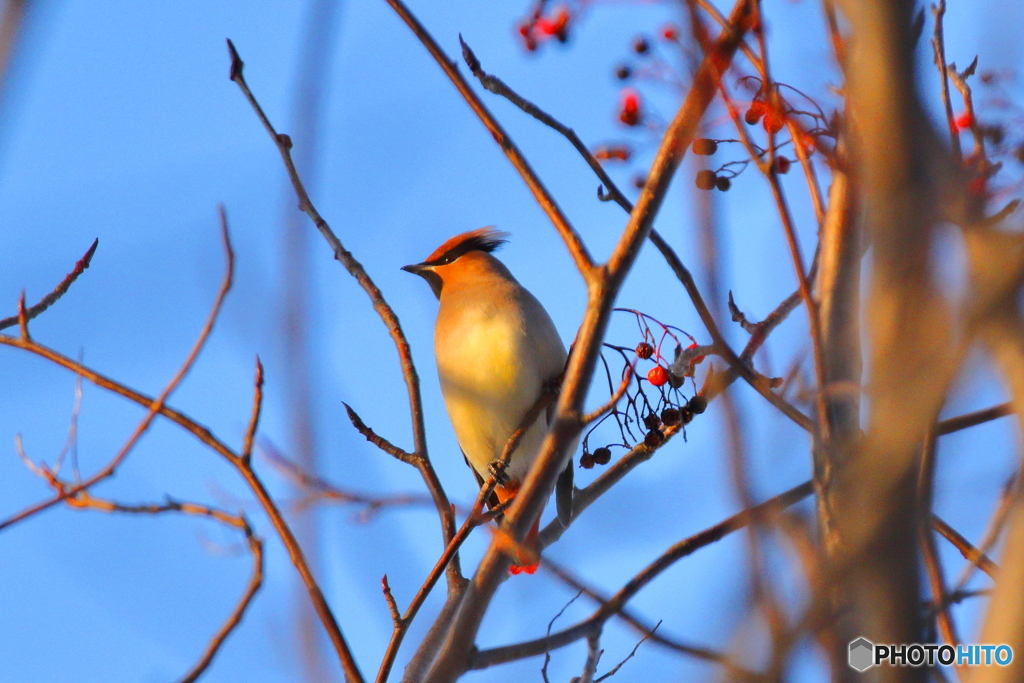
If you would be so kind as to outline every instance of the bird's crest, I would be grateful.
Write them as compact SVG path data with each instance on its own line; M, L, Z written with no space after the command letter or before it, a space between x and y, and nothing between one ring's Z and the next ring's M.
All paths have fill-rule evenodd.
M494 251L508 241L508 233L497 231L492 225L457 235L449 239L434 251L424 263L433 264L449 263L466 253L479 250L489 253Z

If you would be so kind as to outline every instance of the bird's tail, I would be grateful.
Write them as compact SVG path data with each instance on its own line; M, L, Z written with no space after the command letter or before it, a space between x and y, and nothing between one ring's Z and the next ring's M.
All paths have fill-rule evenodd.
M516 544L516 548L510 549L515 560L508 570L511 574L516 575L521 573L534 574L539 566L539 524L541 519L537 518L521 544ZM502 486L496 486L495 492L500 502L504 503L518 493L519 485L516 481Z
M530 574L534 574L539 566L539 528L540 518L535 521L516 554L516 560L509 568L509 572L514 575L522 573Z

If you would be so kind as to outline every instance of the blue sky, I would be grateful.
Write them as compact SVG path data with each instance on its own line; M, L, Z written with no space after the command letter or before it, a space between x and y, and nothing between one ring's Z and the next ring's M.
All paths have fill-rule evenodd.
M260 433L284 449L290 446L281 337L282 217L295 206L277 153L228 74L225 38L232 37L246 62L246 77L270 117L288 133L307 2L81 2L58 0L36 6L0 122L0 317L13 313L22 288L32 302L51 289L97 236L101 241L91 268L61 302L31 325L34 338L142 391L157 394L189 350L212 302L223 268L215 207L226 205L237 255L236 282L211 341L171 403L237 445L248 420L254 357L266 364L266 409ZM430 451L452 500L467 504L475 493L441 404L431 350L435 300L423 282L400 271L455 233L492 223L514 235L500 257L549 310L566 342L582 316L584 289L563 245L506 159L424 50L383 2L343 3L335 14L337 36L327 72L313 201L374 278L403 320L422 378ZM192 518L142 518L56 508L0 534L0 671L10 681L168 681L189 669L244 587L250 560L231 552L235 537ZM343 485L366 491L419 491L418 475L365 443L343 418L342 400L396 444L411 445L407 406L394 348L363 294L316 237L310 240L314 417L324 476ZM675 18L670 6L610 2L591 11L568 49L547 45L538 56L523 53L513 30L527 3L414 2L411 7L453 57L461 31L485 66L576 130L588 144L630 138L614 119L620 85L611 75L635 36ZM549 555L610 593L671 544L735 512L718 409L713 409L586 513ZM225 645L205 680L295 681L293 569L235 473L183 432L158 421L115 477L95 492L122 502L158 501L167 495L247 510L267 540L267 581L245 621ZM378 585L386 572L400 604L406 605L442 548L431 510L386 510L367 523L355 522L351 508L319 510L321 582L366 673L373 674L391 628ZM636 610L682 640L729 650L752 641L746 615L745 545L738 534L680 563L635 600ZM73 376L23 352L0 348L0 517L48 494L15 457L14 435L21 434L30 457L52 461L64 441L74 396ZM714 199L722 237L723 284L752 318L763 317L796 286L765 182L750 170ZM606 257L625 221L620 208L595 200L596 180L563 139L489 94L485 100L512 134L598 257ZM938 512L972 539L980 535L1000 485L1015 463L1015 435L1008 420L945 439L940 446ZM756 495L766 498L809 477L806 436L738 386ZM837 83L812 2L767 1L778 78L827 97L821 84ZM946 54L963 66L979 51L983 66L1020 69L1021 48L988 17L1019 27L1023 9L1011 0L950 5ZM541 573L504 584L479 639L485 647L538 636L573 592ZM92 472L112 457L142 416L142 410L87 384L81 412L78 449L83 471ZM708 341L687 299L657 254L646 247L620 299ZM657 226L699 272L690 177L685 166ZM713 670L645 644L617 679L696 680ZM1004 394L978 357L946 409L951 414L996 403ZM771 340L767 358L776 374L805 349L806 315L799 309ZM812 252L814 225L795 173L788 178L806 255ZM613 622L603 641L607 666L624 658L638 638ZM561 681L579 673L585 649L579 644L555 653L549 674ZM538 659L509 666L516 680L540 680ZM679 93L646 86L665 119ZM635 345L633 321L623 318L608 339ZM488 538L480 532L465 550L464 566L472 568ZM429 600L408 642L415 642L439 604ZM821 663L811 654L798 660L796 673L812 677ZM257 466L283 498L289 489L266 463ZM562 626L590 612L582 598L563 615ZM960 615L972 624L978 608L967 604ZM729 338L741 345L745 333L730 327ZM792 557L779 550L778 566L792 566ZM496 680L485 671L466 680ZM615 171L626 187L631 171Z

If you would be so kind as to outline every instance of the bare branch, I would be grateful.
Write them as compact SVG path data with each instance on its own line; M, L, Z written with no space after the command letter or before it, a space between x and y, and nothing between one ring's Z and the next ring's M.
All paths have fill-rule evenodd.
M98 245L98 237L68 275L48 294L35 305L27 309L24 316L27 323L42 313L63 296L77 279L89 266ZM19 323L20 314L0 319L0 331ZM2 31L2 25L0 25L0 31Z
M350 421L358 432L371 443L383 451L401 461L415 466L418 462L419 456L415 454L411 454L392 444L386 439L377 434L363 422L359 416L347 403L343 403L346 409Z
M581 639L599 633L604 623L651 581L679 560L735 531L743 528L752 522L756 517L776 513L804 499L813 492L812 483L808 481L752 508L739 513L674 545L632 579L589 618L575 625L544 638L512 645L477 651L472 657L469 668L479 669L510 661L539 655L548 650L559 648Z
M255 376L253 406L249 423L244 436L243 445L240 456L244 463L251 461L251 456L255 435L258 427L262 406L263 394L264 373L262 363L257 355L256 362L256 372Z
M386 602L395 628L401 628L403 624L402 618L388 581L386 573L382 578L381 582L382 586L382 591Z
M144 404L149 411L114 458L101 470L86 480L73 486L61 489L57 494L49 499L28 508L0 523L0 530L25 519L67 499L72 498L113 474L148 429L155 417L163 411L166 400L187 374L208 339L233 280L234 256L228 232L226 215L220 206L221 232L226 255L225 275L206 322L186 359L158 397ZM0 342L32 351L54 360L58 355L36 344L27 335L27 320L22 316L22 337L17 340L7 337L0 336ZM20 310L24 314L23 299ZM67 363L59 363L67 367L73 367Z
M940 421L937 425L936 435L943 435L948 434L975 426L1003 417L1013 415L1014 411L1012 403L1008 402L980 410Z
M231 60L229 78L237 84L269 134L279 152L299 201L299 208L308 215L329 245L335 257L356 280L369 297L374 308L388 330L398 353L409 399L416 458L415 464L432 496L440 518L444 543L448 544L454 534L455 524L450 502L429 458L426 441L421 395L418 376L412 357L411 350L398 318L362 265L344 247L340 240L314 206L296 169L291 153L292 141L288 136L277 132L248 86L243 75L244 64L231 40L227 42ZM450 589L455 587L459 573L457 564L452 564L453 570L449 577Z
M954 528L940 518L937 514L932 514L932 520L933 528L953 545L963 556L969 562L983 571L991 578L995 579L999 567L988 556L984 551L974 546Z
M429 52L488 130L524 180L538 204L552 222L564 241L580 273L588 283L598 275L592 258L585 244L511 138L478 97L458 70L456 62L448 57L426 29L401 0L386 0Z

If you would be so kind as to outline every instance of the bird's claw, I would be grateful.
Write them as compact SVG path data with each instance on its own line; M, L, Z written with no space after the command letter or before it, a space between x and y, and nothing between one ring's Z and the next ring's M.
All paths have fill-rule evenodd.
M503 485L509 482L509 477L505 472L508 463L498 459L490 462L488 466L488 473L495 479L497 483Z

